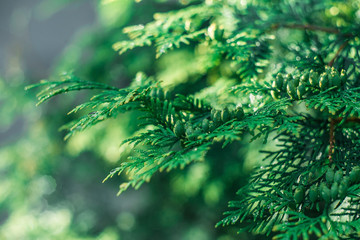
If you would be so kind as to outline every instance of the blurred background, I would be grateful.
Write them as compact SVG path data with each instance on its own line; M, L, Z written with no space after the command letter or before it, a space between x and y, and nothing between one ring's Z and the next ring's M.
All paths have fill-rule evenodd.
M137 130L137 114L120 115L115 119L100 124L64 142L65 132L59 131L59 127L80 116L66 115L74 106L91 98L91 91L57 97L46 103L36 107L36 90L25 91L23 87L44 79L56 80L63 71L72 72L86 80L102 82L120 87L126 86L139 70L148 74L173 79L177 81L188 81L192 72L179 71L179 59L184 62L193 56L186 50L175 51L156 62L154 50L147 48L137 49L120 56L112 48L112 44L124 38L122 31L123 26L145 23L151 21L154 13L180 8L178 1L150 0L138 2L131 0L0 0L0 239L18 240L27 239L64 239L143 240L147 239L202 240L256 239L245 234L237 235L235 227L215 228L215 224L220 220L229 200L234 199L236 190L246 183L242 180L252 168L242 161L244 157L253 158L257 152L249 150L245 155L240 143L230 145L224 154L220 146L215 146L209 154L206 162L193 164L184 169L158 175L138 190L130 189L117 198L118 187L124 179L123 175L101 183L107 174L128 156L130 150L120 146L121 142Z

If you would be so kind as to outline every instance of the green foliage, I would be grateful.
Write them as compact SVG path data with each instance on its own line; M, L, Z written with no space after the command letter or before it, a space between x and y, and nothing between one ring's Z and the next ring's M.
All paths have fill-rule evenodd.
M111 172L105 180L123 172L127 174L128 180L120 185L119 195L131 186L137 189L159 172L183 168L191 163L208 161L211 150L220 142L225 151L231 144L242 143L245 150L249 144L244 139L263 139L265 149L270 146L277 145L275 149L262 151L265 156L261 165L252 175L247 184L238 191L239 200L229 202L230 209L217 226L235 224L242 230L275 239L358 239L360 231L360 177L358 160L360 153L358 127L360 110L359 63L360 57L358 1L322 1L318 0L300 1L215 1L197 1L179 6L178 10L155 14L153 22L124 28L130 39L114 43L113 48L122 55L136 47L153 46L156 50L156 58L163 58L181 49L193 56L189 61L193 63L201 59L205 66L194 65L195 70L182 81L159 80L160 73L154 71L151 78L139 72L128 87L116 88L100 83L80 80L72 75L66 75L62 81L43 82L31 87L46 87L39 94L39 103L59 94L75 90L90 89L101 91L88 101L74 108L70 113L87 110L86 114L70 126L68 136L91 127L97 123L130 111L138 113L141 122L139 132L122 143L133 147L131 156ZM216 165L225 164L217 161Z

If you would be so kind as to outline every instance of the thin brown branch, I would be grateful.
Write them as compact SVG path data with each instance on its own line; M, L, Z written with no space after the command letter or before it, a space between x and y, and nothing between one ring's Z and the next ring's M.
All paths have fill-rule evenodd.
M335 121L332 117L330 120L330 131L329 136L330 134L329 147L329 152L328 156L329 160L329 163L332 163L333 159L332 160L332 156L334 149L335 142L334 131L335 125Z
M331 118L330 121L330 128L329 151L329 162L332 163L332 155L334 150L335 140L334 133L334 129L335 125L337 122L335 119ZM335 61L347 45L349 41L347 40L341 45L333 58L332 58L328 64L328 66L332 67ZM349 119L345 120L348 121Z
M320 31L335 34L339 34L340 32L338 29L334 28L324 27L315 25L305 24L294 24L296 23L290 24L282 24L278 23L280 24L273 24L271 28L275 30L280 28L284 28L297 29L315 31Z
M347 118L345 121L345 123L349 122L360 123L360 118L356 117L349 117L351 118ZM334 118L335 124L336 124L340 123L343 119L344 118L340 117L335 119Z
M343 50L347 45L349 41L348 40L344 42L339 48L335 55L328 64L328 66L331 66L329 67L333 66L334 63L337 58Z
M341 122L344 119L341 117L339 118L330 118L330 124L329 141L329 150L328 155L329 163L332 163L333 160L332 155L334 151L335 141L335 125ZM360 118L354 117L353 117L346 119L345 123L346 122L351 122L360 123Z

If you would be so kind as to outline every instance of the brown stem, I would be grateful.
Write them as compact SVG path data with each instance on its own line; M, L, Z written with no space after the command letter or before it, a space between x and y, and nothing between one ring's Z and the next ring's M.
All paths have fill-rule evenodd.
M300 29L314 31L320 31L335 34L339 34L340 32L339 30L335 28L323 27L314 25L306 24L282 24L278 23L280 24L274 24L271 28L275 30L281 28Z
M332 155L334 151L335 142L335 138L334 133L335 135L334 128L335 130L335 125L341 122L344 119L341 117L337 118L330 118L330 124L329 141L329 151L328 153L329 163L332 163L333 159L332 160ZM355 117L351 117L346 119L345 122L349 122L360 123L360 118Z
M347 45L349 41L348 40L344 42L339 48L335 55L328 64L328 66L331 66L329 67L333 66L334 62L336 59Z
M349 117L351 118L347 118L345 122L351 122L360 123L360 118L354 117ZM343 119L344 118L340 117L335 119L334 118L335 124L336 124L340 123Z
M335 28L324 27L315 25L306 24L286 23L282 24L278 23L279 24L272 24L271 29L275 30L281 28L300 29L305 30L316 31L320 31L328 33L337 34L341 34L340 30ZM328 66L332 67L336 59L344 49L347 45L349 42L349 40L346 40L339 48L334 57L332 58L328 64ZM344 33L343 36L349 37L354 36L350 33Z
M350 117L348 118L343 122L347 123L351 122L355 123L359 123L360 125L360 118L358 117ZM334 120L334 124L336 125L340 123L343 119L343 117L340 117L332 119ZM323 119L317 119L315 120L319 123L323 122Z
M332 163L333 159L332 158L332 154L334 150L335 141L334 132L335 125L335 121L332 117L330 120L330 131L329 136L330 134L329 147L329 152L328 156L329 160L329 163Z
M336 119L331 118L330 121L330 128L329 151L329 162L332 163L332 153L333 155L335 141L334 132L335 123L338 123ZM347 40L341 45L333 58L332 58L328 64L328 66L332 67L335 61L347 45L349 41Z

